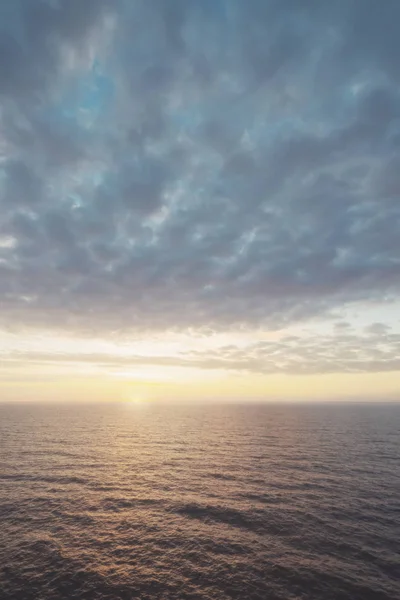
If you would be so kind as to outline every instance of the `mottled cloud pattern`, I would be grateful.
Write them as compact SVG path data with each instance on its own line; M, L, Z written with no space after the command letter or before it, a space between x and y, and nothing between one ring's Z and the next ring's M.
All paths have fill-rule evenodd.
M121 331L209 330L214 331L261 327L276 330L357 302L389 302L399 296L400 282L400 2L368 0L131 0L18 0L0 3L0 272L1 326L110 334ZM336 359L329 354L329 340L321 340L326 352L315 367L315 347L302 347L303 366L298 366L287 340L281 368L300 370L334 369L338 359L352 365L353 347L350 333L339 324L337 334L346 348ZM217 357L190 357L198 362L229 361L239 367L250 355L253 369L270 350L261 344L249 349L245 357L227 349ZM363 364L385 359L398 368L398 340L390 340L392 351L368 346ZM374 330L369 335L386 335Z

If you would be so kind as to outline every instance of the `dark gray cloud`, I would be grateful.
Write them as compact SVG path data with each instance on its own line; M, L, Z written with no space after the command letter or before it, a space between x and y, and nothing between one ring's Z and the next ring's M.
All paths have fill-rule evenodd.
M400 16L400 2L388 0L378 9L375 0L282 2L258 0L205 1L189 0L119 2L103 0L22 1L2 4L0 16L0 165L1 239L13 240L0 247L1 318L3 326L33 326L109 333L133 329L228 328L242 326L280 327L360 300L367 301L397 297L400 289L400 43L397 28Z

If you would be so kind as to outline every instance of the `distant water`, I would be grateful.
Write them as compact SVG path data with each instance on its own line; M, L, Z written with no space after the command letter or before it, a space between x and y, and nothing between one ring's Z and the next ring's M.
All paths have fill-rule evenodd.
M362 600L400 600L400 406L337 405L188 407L66 406L2 406L0 413L0 600L114 599L157 599Z

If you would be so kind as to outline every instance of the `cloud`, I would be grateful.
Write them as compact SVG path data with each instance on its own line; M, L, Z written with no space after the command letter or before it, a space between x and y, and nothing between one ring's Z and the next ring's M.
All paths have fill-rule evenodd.
M2 215L0 237L16 242L0 249L1 325L101 332L195 328L221 330L244 326L277 329L355 302L394 298L400 289L400 205L399 201L400 119L398 1L388 0L380 11L372 0L333 3L260 1L202 2L173 0L148 2L20 0L1 18L0 50L0 198Z
M216 346L210 350L183 350L173 355L160 354L155 355L97 352L48 352L35 349L10 350L3 353L2 360L6 370L29 365L75 367L91 367L109 374L118 373L122 370L127 373L138 366L163 367L175 367L195 369L228 371L258 374L288 374L307 375L325 373L357 373L398 371L400 367L400 335L381 323L375 323L367 328L364 335L353 333L346 328L336 329L333 334L301 336L285 336L277 341L266 340L238 345L233 344Z

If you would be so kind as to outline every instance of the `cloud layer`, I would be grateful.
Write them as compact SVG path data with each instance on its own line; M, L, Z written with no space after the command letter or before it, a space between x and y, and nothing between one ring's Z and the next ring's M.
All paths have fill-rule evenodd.
M277 329L356 301L391 300L400 290L400 2L388 0L381 6L374 0L337 1L217 0L124 1L112 0L20 0L0 7L0 273L1 325L100 332L196 328L223 330L245 326ZM267 350L254 347L254 357Z
M366 373L400 371L400 334L392 331L381 323L374 323L361 334L348 327L335 326L333 331L325 335L298 336L286 335L277 341L265 340L252 343L223 345L217 346L211 350L188 350L167 354L151 355L129 353L85 352L46 351L35 349L10 350L2 355L3 365L12 374L14 369L26 364L53 367L61 364L72 369L78 365L105 373L114 374L145 366L156 368L165 367L181 367L193 369L212 370L258 374L280 374L311 375L326 373Z

